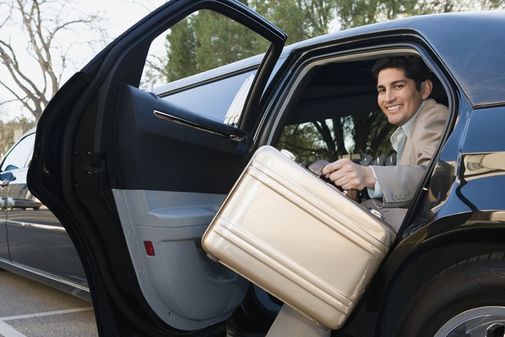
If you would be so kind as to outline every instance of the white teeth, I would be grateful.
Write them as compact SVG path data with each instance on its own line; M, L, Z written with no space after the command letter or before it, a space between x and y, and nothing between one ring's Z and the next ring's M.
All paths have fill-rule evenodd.
M399 110L401 106L402 105L391 105L393 106L389 106L387 107L388 111L390 111Z

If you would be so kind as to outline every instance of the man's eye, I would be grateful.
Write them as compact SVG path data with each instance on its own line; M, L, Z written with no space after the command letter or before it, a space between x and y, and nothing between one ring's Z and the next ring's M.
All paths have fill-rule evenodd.
M377 89L377 91L380 95L381 94L385 92L385 89Z
M396 86L395 84L395 89L401 89L405 86L402 84L397 84Z

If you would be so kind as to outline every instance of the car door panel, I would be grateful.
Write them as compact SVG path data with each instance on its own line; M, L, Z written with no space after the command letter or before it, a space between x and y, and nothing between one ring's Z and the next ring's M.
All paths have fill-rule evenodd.
M206 257L200 246L200 238L244 166L245 148L241 143L231 140L230 134L238 134L240 130L194 114L146 92L131 86L123 86L117 110L118 175L118 188L113 189L114 200L130 255L134 257L133 264L140 286L147 301L162 319L178 329L187 330L199 329L226 319L242 300L248 288L248 282L222 266ZM155 256L147 256L144 242L151 242L155 252ZM155 111L164 111L170 118L159 118Z
M192 329L225 319L229 314L230 309L240 304L248 286L247 282L232 272L206 257L200 246L200 238L225 196L217 194L136 190L113 190L114 198L118 209L122 227L125 233L130 255L142 260L132 260L145 297L156 312L167 313L162 319L181 329ZM149 257L144 246L145 242L153 243L154 254Z
M65 230L50 211L44 207L38 210L26 209L15 209L10 212L7 223L7 229L9 236L9 246L13 263L23 266L36 269L36 272L45 274L50 278L62 278L75 283L76 287L86 291L86 278L78 255L72 243Z
M42 273L49 278L64 280L63 282L73 282L76 288L87 291L86 277L78 255L64 228L52 213L35 198L28 189L26 181L27 167L11 171L15 178L10 182L7 188L7 195L12 201L12 205L8 208L6 220L6 229L9 240L9 249L11 262L22 268L28 268L36 273Z
M246 147L239 143L230 140L231 135L240 135L240 130L191 113L139 89L128 86L122 90L118 112L117 131L117 156L119 173L116 177L115 187L154 190L203 192L210 193L226 193L238 176L243 165ZM156 111L170 114L170 118L161 118L156 115ZM183 173L185 179L179 179Z
M150 108L144 109L128 110L133 114L129 117L122 114L129 109L120 109L118 124L118 171L108 172L115 183L111 191L113 198L104 204L90 187L94 184L104 187L104 181L95 181L92 173L76 177L77 193L80 202L86 205L97 224L104 224L110 220L100 218L106 211L95 211L111 202L118 215L122 238L125 242L138 284L146 301L159 318L172 327L184 331L202 329L218 323L229 317L242 300L248 290L248 282L206 257L199 244L200 238L240 172L245 159L236 153L246 154L241 150L230 151L237 143L219 136L168 121L157 119ZM103 232L105 242L117 241L117 227L112 233L109 225L98 228ZM155 252L155 256L148 256L144 245L146 241L151 242ZM86 172L88 164L76 161L77 172ZM189 130L190 134L171 132L171 128ZM219 138L216 146L208 138ZM111 258L120 260L122 255L116 255ZM203 142L204 146L195 143Z

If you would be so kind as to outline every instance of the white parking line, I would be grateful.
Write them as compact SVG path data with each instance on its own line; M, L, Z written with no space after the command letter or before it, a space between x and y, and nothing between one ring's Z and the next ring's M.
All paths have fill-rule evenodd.
M16 330L6 323L1 321L0 322L0 335L6 337L27 337Z
M0 317L0 321L6 321L31 318L39 317L56 315L72 313L86 311L94 309L91 307L84 307L86 308L81 308L62 310L46 312L37 313L22 315L10 316L4 317Z
M48 316L59 315L73 313L87 311L94 309L91 307L87 307L83 308L79 308L63 310L44 312L30 314L10 316L0 318L0 335L4 337L27 337L16 330L5 322L8 321L34 318Z

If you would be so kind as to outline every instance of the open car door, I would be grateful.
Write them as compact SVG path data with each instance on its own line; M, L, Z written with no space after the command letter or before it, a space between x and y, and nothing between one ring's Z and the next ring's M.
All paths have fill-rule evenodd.
M114 41L66 83L49 104L38 124L34 157L31 163L28 179L32 192L55 213L70 235L82 260L87 276L95 309L100 336L220 336L227 320L243 300L249 285L245 280L207 258L200 246L201 236L246 163L251 148L247 140L260 111L260 98L286 38L284 33L238 1L228 0L180 0L168 2L138 23ZM205 117L204 112L187 109L139 88L141 76L151 42L176 23L200 10L212 11L235 21L269 41L268 51L257 69L237 127Z

